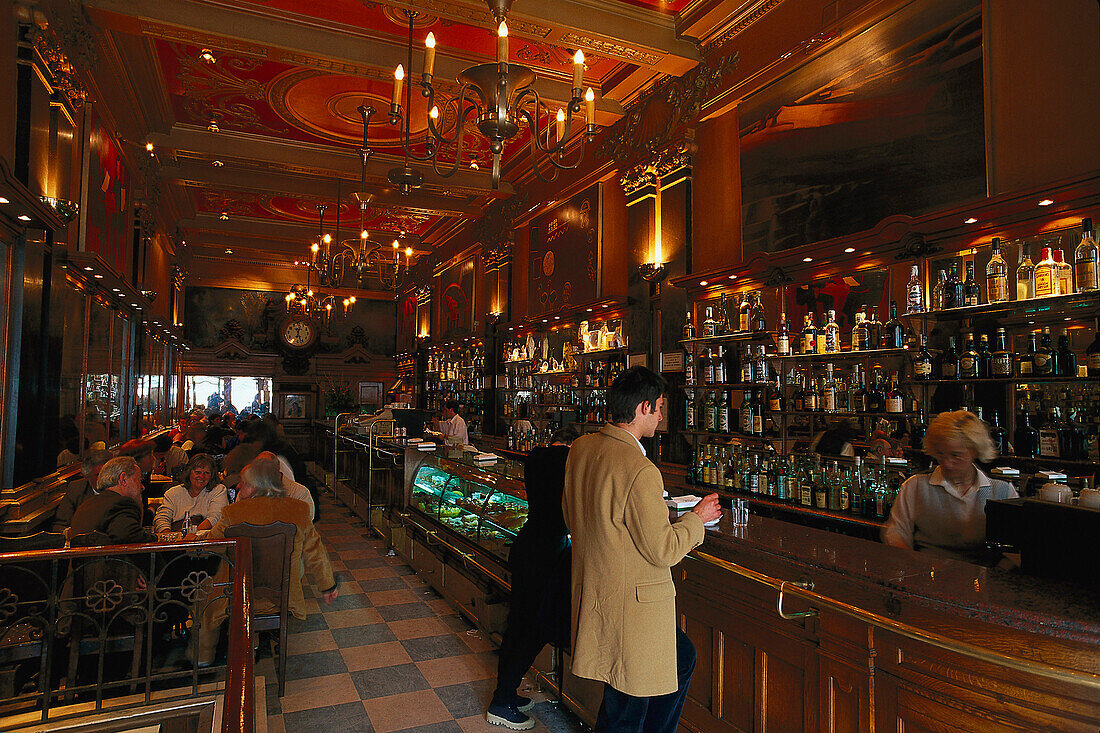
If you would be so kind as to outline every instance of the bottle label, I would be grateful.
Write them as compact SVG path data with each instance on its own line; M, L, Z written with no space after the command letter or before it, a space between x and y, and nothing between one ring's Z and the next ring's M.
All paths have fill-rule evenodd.
M835 389L831 387L827 387L824 391L823 399L824 405L824 410L827 412L836 412L836 394Z
M1011 360L1007 354L1001 355L994 355L991 361L991 370L993 375L999 377L1007 377L1011 375Z
M979 301L980 299L978 293L969 293L965 295L964 301L966 306L974 306L979 305Z
M816 337L812 334L804 334L802 341L802 352L806 354L814 353L816 346Z
M823 489L819 489L815 491L815 502L816 508L821 509L826 509L827 505L827 497L826 493Z
M689 364L685 367L685 385L690 386L695 385L695 369L693 365Z
M921 285L917 284L909 287L907 294L907 299L906 303L907 313L919 313L923 311L923 293Z
M804 399L804 406L803 404L804 411L816 411L818 407L816 395L812 394L807 394Z
M718 430L721 432L729 432L729 410L724 408L718 411Z
M1088 354L1087 367L1089 371L1100 370L1100 352Z
M777 339L777 353L780 355L789 355L790 351L789 336L785 333L780 333Z
M741 432L747 434L751 434L752 432L753 419L750 411L744 411L741 416Z
M949 379L954 379L957 375L956 363L952 362L945 362L942 367L942 373L944 378Z
M1048 267L1041 267L1036 270L1035 285L1035 293L1036 297L1050 296L1055 294L1055 280L1052 268Z
M799 488L799 500L800 504L807 507L812 505L812 499L810 486L804 482Z
M769 410L773 412L777 412L781 410L781 401L779 397L774 397L769 399Z
M891 413L901 413L903 410L903 399L899 396L897 397L891 397L886 400L886 412Z
M1019 375L1022 376L1031 375L1033 372L1033 364L1031 358L1027 358L1020 361L1019 366Z
M960 370L963 377L977 377L977 360L971 357L963 357L960 361Z
M929 378L932 373L932 367L931 362L923 360L914 363L914 375L923 378Z
M752 425L753 431L752 429L753 434L758 435L763 435L763 417L760 415L754 415L753 418Z
M750 330L750 322L751 320L749 312L742 312L739 316L739 330L744 331Z
M850 493L846 490L842 490L840 493L840 507L841 511L850 511Z
M1047 374L1051 369L1051 365L1049 355L1042 352L1037 352L1033 355L1034 369L1034 373L1039 374Z
M1076 277L1078 291L1095 290L1100 286L1098 282L1098 275L1097 262L1094 259L1090 260L1080 260L1076 262Z
M695 413L694 406L689 402L685 413L686 417L685 422L688 430L694 430L696 426Z
M987 278L987 294L989 302L1003 302L1008 300L1008 292L1007 275L994 275Z
M824 348L825 353L834 353L839 350L837 340L838 332L833 329L826 329Z

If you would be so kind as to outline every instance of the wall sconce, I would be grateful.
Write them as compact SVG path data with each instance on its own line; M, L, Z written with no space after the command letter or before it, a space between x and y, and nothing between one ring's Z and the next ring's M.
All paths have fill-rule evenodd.
M486 314L486 320L489 325L494 326L498 324L502 316L502 312L491 312Z
M641 263L638 267L639 275L646 281L652 283L661 281L666 277L668 272L664 263L658 262Z

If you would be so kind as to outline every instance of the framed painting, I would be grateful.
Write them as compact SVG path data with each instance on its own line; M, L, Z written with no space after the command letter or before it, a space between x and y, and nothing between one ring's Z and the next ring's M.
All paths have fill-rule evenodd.
M284 420L305 420L311 417L311 408L312 394L306 393L283 393L281 403L281 411L280 418Z

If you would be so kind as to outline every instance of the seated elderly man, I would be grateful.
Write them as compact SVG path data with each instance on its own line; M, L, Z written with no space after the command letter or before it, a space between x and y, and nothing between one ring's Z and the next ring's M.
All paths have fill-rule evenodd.
M128 455L108 460L100 471L97 482L99 493L81 502L72 516L71 537L76 537L94 532L105 534L111 544L127 544L155 542L157 537L142 526L142 471L136 460Z
M66 492L57 508L51 528L52 532L66 532L71 525L73 516L78 506L85 500L99 494L96 483L102 468L113 457L108 450L90 450L85 456L82 462L81 476L69 482L66 488Z
M223 539L228 528L241 524L263 525L278 522L292 523L297 529L291 556L288 599L289 612L296 618L305 620L306 610L302 584L302 562L314 576L326 604L331 604L338 596L337 583L333 575L330 561L321 539L309 517L308 507L302 501L287 497L278 459L272 456L258 456L241 471L237 500L222 511L221 519L207 535L208 540ZM203 622L196 637L197 650L189 651L201 667L212 663L227 605L224 598L209 604L203 611ZM218 572L215 582L227 582L229 570L224 562ZM263 607L263 601L256 601L252 610L262 613L273 609Z
M235 496L237 487L243 467L257 458L273 458L279 462L283 476L285 492L287 496L303 501L309 508L310 521L314 521L316 516L315 502L308 489L303 485L295 481L293 475L285 461L271 451L261 451L258 443L252 442L245 442L233 449L225 458L223 463L225 471L224 484Z

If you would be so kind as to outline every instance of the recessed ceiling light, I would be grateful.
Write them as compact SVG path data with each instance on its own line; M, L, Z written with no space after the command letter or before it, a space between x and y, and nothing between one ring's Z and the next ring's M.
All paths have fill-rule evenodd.
M99 274L97 273L92 276L96 279L102 279L105 277L101 274Z
M0 205L5 205L11 202L5 197L0 196Z
M28 222L31 221L31 217L25 214L20 214L17 218L22 221Z
M116 293L120 293L121 292L120 288L119 288L115 287L117 288L112 288L112 291Z
M601 306L605 309L609 307L608 303Z
M225 254L229 255L233 254L233 250L229 248L226 248L225 250Z
M220 219L224 221L228 220L229 218L228 212L224 211L220 213Z
M215 133L221 132L216 119L211 119L211 120L208 126L208 131Z
M592 312L593 310L592 308L588 308L587 307L586 312Z
M221 167L225 164L220 160L215 160L211 162L214 167Z
M978 219L974 217L970 217L965 220L964 221L965 224L972 224L977 223Z
M803 260L803 262L807 262L808 263L813 261L813 258L809 257L804 257Z
M84 269L85 271L89 271L90 272L94 270L94 268L90 266L85 266Z
M703 280L699 282L700 287L701 286L707 286L709 281Z
M555 316L554 319L556 320L560 320L560 316Z
M1044 199L1039 202L1038 203L1039 206L1047 206L1051 205L1055 202L1054 201L1050 199Z
M728 278L730 280L734 280L738 277L735 275L729 275Z
M855 252L855 248L851 247L849 247L844 250L845 253L851 253Z

